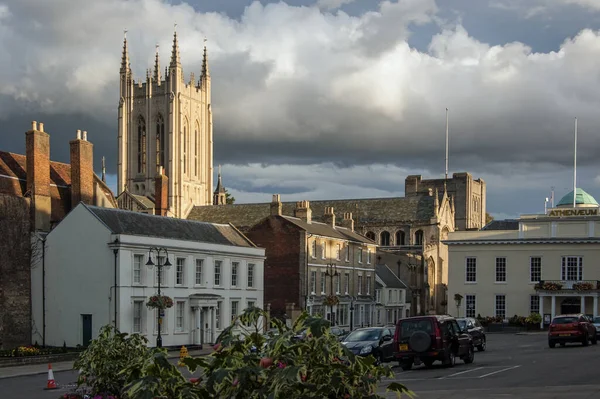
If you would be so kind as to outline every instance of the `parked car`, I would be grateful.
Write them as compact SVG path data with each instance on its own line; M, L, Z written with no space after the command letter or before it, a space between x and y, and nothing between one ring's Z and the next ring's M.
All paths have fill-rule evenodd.
M341 343L357 356L366 356L373 355L379 363L387 362L393 360L393 355L394 351L393 342L392 329L385 327L370 327L366 328L360 328L353 331L343 338Z
M337 336L339 341L342 341L345 336L349 333L345 330L339 327L334 327L336 326L332 327L331 326L330 330L333 335Z
M486 347L486 335L483 327L480 323L476 318L456 318L457 321L461 329L466 329L468 333L472 336L474 345L479 351L485 351Z
M569 315L560 315L555 317L550 324L548 332L548 343L550 348L554 348L557 343L564 347L567 343L576 342L580 342L583 346L587 346L589 343L596 344L598 339L596 328L590 321L588 317L582 314L573 314Z
M432 315L430 316L419 316L402 319L397 322L394 337L394 356L403 370L410 370L413 365L418 365L422 363L427 367L431 367L435 361L441 361L444 366L453 367L458 357L468 364L474 362L474 348L473 337L465 330L461 328L454 317L446 315Z
M596 333L597 337L600 336L600 317L594 317L592 321L592 322L596 329Z

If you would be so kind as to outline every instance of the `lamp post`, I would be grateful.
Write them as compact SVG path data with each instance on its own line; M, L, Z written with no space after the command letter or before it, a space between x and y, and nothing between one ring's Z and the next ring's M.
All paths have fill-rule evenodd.
M168 252L166 248L152 247L149 251L148 260L146 264L151 270L153 266L157 266L158 274L158 293L159 299L161 296L161 280L163 267L168 267L172 266L168 258ZM161 332L162 318L163 314L162 313L164 309L160 308L158 313L157 320L158 329L157 338L156 344L158 348L162 348L162 339ZM152 254L155 251L157 259L157 264L155 265L152 259ZM161 253L164 253L165 262L161 265Z
M325 275L329 277L330 277L330 294L333 298L334 293L333 288L333 277L335 277L339 276L339 272L337 270L337 266L333 263L328 263L327 265L327 269ZM335 319L333 311L333 303L330 303L330 310L331 326L335 326Z

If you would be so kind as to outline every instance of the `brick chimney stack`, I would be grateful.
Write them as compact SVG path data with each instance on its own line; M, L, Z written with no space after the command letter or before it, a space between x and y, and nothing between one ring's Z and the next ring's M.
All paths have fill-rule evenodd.
M312 219L312 210L311 212L309 201L304 200L306 201L300 201L296 203L296 207L294 211L294 216L308 223L311 223Z
M168 177L164 174L162 165L160 166L155 180L155 215L167 216L168 206Z
M343 214L343 219L340 224L341 226L346 228L352 231L354 231L354 221L352 217L353 216L351 212L347 212Z
M71 182L71 208L75 207L81 202L91 205L93 205L94 191L93 151L93 145L87 139L87 131L77 130L77 135L75 140L70 141Z
M270 215L274 216L277 215L281 216L282 214L282 205L279 194L274 194L272 198L272 201L270 205Z
M326 207L325 206L323 219L324 223L331 225L333 227L335 227L336 223L335 222L335 216L333 207Z
M27 191L32 199L31 214L32 223L35 230L50 231L51 209L50 184L50 139L48 134L43 131L44 128L43 123L39 122L39 129L37 122L33 121L31 130L26 133L26 181Z

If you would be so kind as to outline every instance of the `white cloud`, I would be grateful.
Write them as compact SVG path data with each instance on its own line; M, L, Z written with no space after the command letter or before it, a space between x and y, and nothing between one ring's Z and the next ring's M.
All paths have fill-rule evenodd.
M318 0L316 4L317 6L318 7L323 9L332 10L337 9L346 4L349 4L354 2L356 0Z

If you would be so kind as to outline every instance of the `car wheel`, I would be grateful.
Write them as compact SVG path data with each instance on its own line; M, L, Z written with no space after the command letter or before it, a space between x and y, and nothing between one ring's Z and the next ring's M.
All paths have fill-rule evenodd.
M599 342L598 341L597 335L594 334L594 335L591 342L592 342L593 345L595 345Z
M408 371L412 369L412 367L413 363L411 362L407 363L400 363L400 365L403 371Z
M453 367L455 364L455 355L449 347L443 364L447 367Z
M586 334L583 338L582 343L583 346L588 346L589 344L589 338Z
M463 360L465 364L469 364L473 363L474 359L474 350L473 346L470 346L467 354L463 359Z
M481 339L480 345L477 346L478 351L485 351L486 349L486 339L485 337Z
M549 341L549 347L551 348L555 348L555 344L556 346L555 342Z

